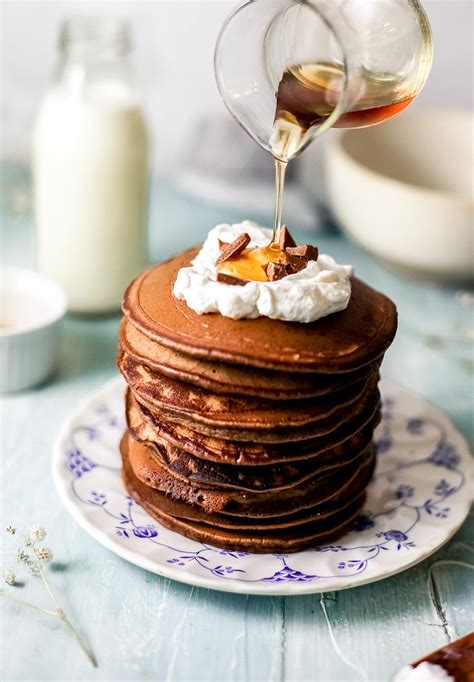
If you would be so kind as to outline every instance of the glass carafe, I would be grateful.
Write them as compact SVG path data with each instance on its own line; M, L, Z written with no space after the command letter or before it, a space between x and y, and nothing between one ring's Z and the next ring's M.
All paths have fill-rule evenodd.
M215 69L218 86L225 104L241 126L266 150L274 156L277 174L276 231L281 219L281 191L286 163L297 155L314 139L330 127L360 127L377 124L394 116L407 107L422 89L430 70L432 58L431 32L425 12L416 0L248 0L228 17L219 34L215 52Z

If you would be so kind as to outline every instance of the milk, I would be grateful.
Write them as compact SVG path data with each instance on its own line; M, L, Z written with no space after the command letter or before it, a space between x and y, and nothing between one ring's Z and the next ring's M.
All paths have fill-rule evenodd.
M97 313L119 309L123 291L131 279L143 268L146 258L146 235L148 192L148 144L146 127L142 111L136 98L125 84L118 79L103 79L86 85L78 83L76 87L56 85L48 91L41 106L34 131L33 154L34 194L38 266L41 271L55 279L65 289L71 311L82 313Z

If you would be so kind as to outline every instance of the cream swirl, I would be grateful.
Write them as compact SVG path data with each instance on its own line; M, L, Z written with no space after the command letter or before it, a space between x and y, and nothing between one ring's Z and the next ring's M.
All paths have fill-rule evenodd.
M244 286L229 285L216 280L216 269L215 262L220 252L218 240L230 242L243 232L247 232L251 238L250 246L266 246L271 238L271 231L247 220L233 225L221 224L212 229L198 254L189 267L180 268L172 291L177 298L185 301L190 308L199 314L218 312L222 315L234 319L264 316L278 320L308 323L346 308L350 299L352 266L338 265L329 255L320 254L317 261L310 261L303 270L272 282L249 282Z

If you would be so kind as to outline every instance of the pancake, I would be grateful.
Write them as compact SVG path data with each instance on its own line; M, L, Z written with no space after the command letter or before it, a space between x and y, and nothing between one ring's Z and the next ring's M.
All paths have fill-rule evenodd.
M178 270L190 263L198 248L186 251L149 269L132 282L124 295L117 364L127 383L126 410L128 430L121 443L123 481L132 498L163 525L192 539L229 549L257 552L293 552L334 538L349 529L362 503L375 467L374 429L380 419L379 366L397 328L396 308L389 299L353 277L352 294L347 309L308 324L280 321L264 318L234 320L218 314L199 315L173 296L172 290Z
M207 487L230 488L256 492L270 490L276 491L291 487L304 481L313 476L316 472L321 473L351 461L370 444L373 436L373 426L370 422L342 443L326 450L312 458L255 466L237 466L225 463L217 463L196 457L170 443L165 439L155 435L153 440L136 437L140 430L131 428L131 435L137 440L146 444L157 458L161 462L178 477L191 483ZM130 410L132 421L139 418L132 403Z
M138 363L144 364L151 370L167 377L193 384L215 393L225 393L235 395L254 396L271 400L296 399L320 396L336 390L343 380L344 385L348 386L359 379L368 371L364 368L342 375L293 373L255 368L251 371L238 365L206 360L179 352L151 340L131 324L127 319L122 319L119 335L119 345L120 351Z
M123 301L123 312L133 325L151 340L178 351L204 359L293 372L340 373L359 369L381 357L394 338L397 322L396 309L391 301L356 278L352 278L352 293L347 309L308 324L286 322L264 318L234 320L217 314L198 315L183 302L174 297L172 291L178 270L188 265L198 252L197 247L181 253L166 262L153 266L133 281L125 293Z
M212 488L227 488L254 492L283 490L304 482L317 473L321 474L332 469L351 462L368 446L372 439L373 431L371 427L366 427L366 429L355 435L342 446L331 449L314 459L298 461L292 463L250 467L238 467L226 464L217 464L196 458L183 450L169 444L163 438L160 442L140 441L145 443L160 462L176 476L192 484Z
M186 520L205 524L211 526L217 526L223 529L261 531L283 529L300 529L306 525L311 524L315 521L328 519L353 505L354 501L359 499L364 493L351 499L340 505L333 504L317 505L313 508L305 510L297 514L277 516L263 519L255 519L251 517L234 517L222 514L208 514L191 505L184 504L165 496L168 503L168 509L173 504L173 516Z
M152 412L134 398L132 392L128 389L126 401L126 413L128 426L136 440L160 443L164 441L199 458L219 463L235 464L247 467L312 458L344 443L367 427L373 430L380 420L380 404L379 395L363 397L352 413L332 430L321 429L315 437L305 440L272 442L238 441L226 440L199 433L186 426L174 423L165 419L158 413Z
M260 517L264 518L297 513L302 510L330 501L340 494L349 498L353 497L352 490L355 485L358 493L362 492L372 476L375 460L372 444L354 460L326 473L317 474L303 483L279 491L276 496L274 491L252 492L224 489L213 489L199 486L177 476L158 460L151 449L147 445L135 441L129 434L123 446L127 451L130 464L136 477L149 487L157 489L173 498L201 508L208 513L223 513L238 516Z
M165 495L169 501L168 510L173 509L173 514L181 518L204 523L212 523L224 528L255 529L265 529L288 528L292 526L299 526L318 519L327 518L345 508L361 495L365 487L363 478L352 482L350 490L345 489L343 493L334 497L329 503L316 504L299 512L287 514L281 514L263 517L241 516L233 516L223 513L208 513L197 505L184 504L180 501ZM129 447L127 443L123 446L127 451L128 461L136 477L136 473L131 462Z
M206 522L201 521L203 517L191 511L192 507L181 502L169 499L164 493L144 485L135 475L128 459L126 439L123 439L121 447L123 463L122 478L125 486L131 497L162 525L197 541L232 550L238 550L258 553L298 551L317 543L326 542L349 529L364 500L364 493L338 510L328 514L323 513L321 517L296 526L271 527L266 529L221 527L215 523L217 519L211 515L205 515Z
M366 378L327 396L283 403L279 409L275 409L273 402L256 399L214 394L198 387L173 380L153 372L125 355L119 353L118 366L130 388L141 404L154 411L158 410L167 418L179 424L193 424L195 431L237 440L255 439L260 440L301 440L314 424L338 421L354 407L366 393L374 394L378 380L378 369L371 370Z

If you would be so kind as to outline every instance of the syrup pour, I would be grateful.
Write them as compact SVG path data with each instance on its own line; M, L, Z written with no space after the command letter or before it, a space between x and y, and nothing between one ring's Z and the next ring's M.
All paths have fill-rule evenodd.
M276 192L272 242L277 242L281 223L283 190L287 163L301 151L310 139L310 132L325 122L333 113L344 90L346 77L344 66L335 62L318 62L290 66L283 73L276 95L276 110L270 142L275 164ZM417 92L416 84L407 84L404 78L396 74L374 72L366 70L363 76L363 85L360 89L360 95L347 111L343 112L335 122L333 127L344 128L354 128L370 126L386 120L398 114L412 102Z

